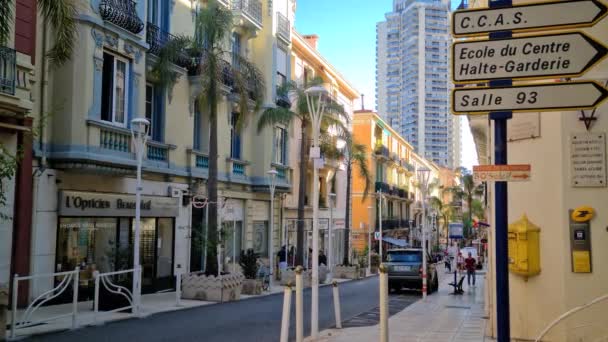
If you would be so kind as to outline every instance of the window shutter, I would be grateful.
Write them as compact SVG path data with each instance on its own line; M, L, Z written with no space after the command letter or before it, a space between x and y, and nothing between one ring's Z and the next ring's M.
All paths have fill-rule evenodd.
M35 63L36 12L36 0L16 0L15 37L15 50L22 53L31 56L31 64Z

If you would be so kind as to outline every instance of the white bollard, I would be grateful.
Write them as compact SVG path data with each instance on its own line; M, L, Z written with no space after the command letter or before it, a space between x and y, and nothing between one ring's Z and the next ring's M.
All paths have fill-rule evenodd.
M303 267L299 266L295 268L296 277L295 275L296 281L296 342L303 342L303 333L304 335L303 328L303 281L302 277Z
M181 307L182 306L181 299L181 290L182 274L181 269L177 272L176 277L176 305L177 307Z
M342 328L341 319L341 314L340 303L339 294L338 283L335 281L333 281L333 295L334 307L336 324L336 328L340 329Z
M73 292L72 313L72 329L76 329L78 326L77 320L78 312L78 298L79 280L80 268L76 267L74 275L73 284Z
M95 326L97 323L97 319L99 308L99 300L100 280L100 275L99 271L95 270L93 274L94 282L94 313L93 318Z
M389 342L389 333L388 318L389 314L388 305L388 269L385 264L381 264L379 269L380 271L380 275L379 279L380 283L379 289L380 307L380 342Z
M281 332L280 339L281 342L288 342L289 332L289 324L291 309L292 285L291 283L285 287L284 292L284 296L282 316Z

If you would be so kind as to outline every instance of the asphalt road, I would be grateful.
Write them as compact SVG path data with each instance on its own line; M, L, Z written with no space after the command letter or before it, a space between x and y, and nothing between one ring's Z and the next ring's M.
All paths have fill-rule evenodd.
M102 326L81 328L77 330L32 337L27 341L65 341L92 342L181 341L278 341L280 332L283 293L269 296L255 298L233 302L206 306L158 314L142 319L132 319L107 324ZM340 287L342 317L344 321L351 320L366 312L375 312L378 306L378 278L374 277L361 280L342 283ZM333 309L332 286L323 286L319 292L319 330L333 327L335 323ZM305 335L310 335L310 288L304 291L304 323ZM418 299L418 294L400 294L390 296L407 303L401 309ZM295 340L295 317L294 310L295 304L292 300L292 308L290 340ZM410 296L407 300L403 301L404 296ZM368 324L374 324L371 320Z

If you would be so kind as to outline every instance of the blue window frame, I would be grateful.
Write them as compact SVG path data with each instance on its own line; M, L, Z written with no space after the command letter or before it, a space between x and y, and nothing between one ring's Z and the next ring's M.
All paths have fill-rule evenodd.
M231 151L230 158L240 160L241 158L241 138L240 133L238 129L237 124L239 117L239 113L232 113L231 122Z
M287 138L286 129L279 127L275 127L274 136L274 163L282 165L287 165Z
M235 32L232 35L231 39L232 51L232 64L234 67L238 69L239 65L239 57L241 54L241 35Z
M159 142L163 142L164 138L164 122L165 110L164 91L150 83L146 83L145 106L145 114L150 124L149 134L152 140Z

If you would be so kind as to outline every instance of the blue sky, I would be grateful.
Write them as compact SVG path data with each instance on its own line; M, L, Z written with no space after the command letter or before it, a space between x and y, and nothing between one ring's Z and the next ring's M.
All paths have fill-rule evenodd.
M375 109L375 73L376 23L383 20L385 13L391 12L393 0L298 0L295 24L298 31L303 34L315 34L319 35L318 49L325 58L336 67L339 72L361 93L365 94L365 109ZM464 159L463 164L468 167L475 162L472 138L467 133L464 144ZM456 7L460 0L452 0L452 8ZM361 104L357 100L355 108L360 109ZM465 133L470 132L466 128Z

